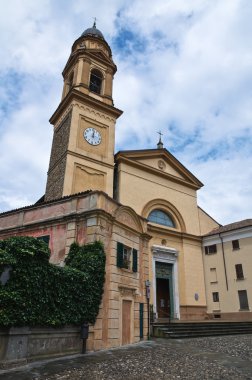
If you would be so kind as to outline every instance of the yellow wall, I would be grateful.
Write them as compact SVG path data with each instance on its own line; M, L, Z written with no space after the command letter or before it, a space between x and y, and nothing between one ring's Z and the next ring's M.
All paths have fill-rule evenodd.
M200 227L200 235L204 235L208 233L214 229L214 228L218 228L220 225L203 210L199 207L198 208L199 217Z
M217 244L217 253L207 255L203 253L204 266L208 312L212 314L216 314L220 313L227 316L227 318L232 317L232 314L236 313L236 318L239 319L247 318L247 314L246 311L240 311L240 307L238 294L238 290L246 290L247 292L249 307L252 308L252 274L250 269L252 265L251 249L252 243L252 231L248 232L247 236L240 230L222 234L224 254L223 251L221 241L218 235L204 238L204 246L213 244ZM244 279L240 280L236 278L235 264L242 264L243 269ZM232 245L232 240L238 240L241 248L237 250L233 250ZM212 292L219 292L219 302L213 302ZM213 276L213 272L216 272L216 282ZM226 271L226 276L225 273L224 261L225 261Z
M170 247L178 251L177 263L178 267L178 279L179 301L181 307L190 307L194 308L190 316L191 319L197 319L197 314L199 309L206 310L206 303L204 274L201 245L202 241L200 236L202 232L209 231L219 225L206 214L198 209L196 187L191 184L186 182L186 176L176 170L167 160L165 163L165 174L163 170L159 174L156 169L158 164L152 158L138 161L145 166L136 165L132 162L120 162L118 169L118 200L123 204L128 205L141 215L147 218L150 211L155 208L159 208L170 213L176 223L176 229L158 225L154 223L148 223L148 232L152 237L149 243L149 277L152 282L155 281L153 270L153 258L152 247L156 245ZM153 303L154 297L152 286L151 299L151 303ZM148 164L154 171L145 168ZM156 205L154 200L157 200Z
M75 101L73 106L71 126L68 149L63 195L67 195L89 190L102 190L112 197L113 195L113 179L114 157L114 137L115 119L90 107L85 106ZM84 130L89 127L92 127L99 131L102 137L101 143L96 146L91 145L84 140L83 135Z
M175 206L183 218L186 228L186 232L191 234L200 235L199 221L197 205L196 191L188 186L183 185L158 175L121 163L119 170L119 202L128 205L141 215L145 206L154 199L163 199L168 201Z

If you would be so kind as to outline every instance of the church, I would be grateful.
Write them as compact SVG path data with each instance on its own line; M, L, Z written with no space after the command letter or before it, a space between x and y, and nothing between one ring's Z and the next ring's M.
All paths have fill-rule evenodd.
M154 149L132 150L114 152L117 119L121 116L122 111L114 106L113 95L113 78L117 70L110 47L94 22L93 27L87 29L73 44L69 58L63 71L63 87L61 101L50 119L54 132L45 195L33 205L0 214L0 239L16 235L26 235L41 238L48 242L51 252L50 262L61 266L74 240L81 244L102 240L106 253L106 276L103 298L96 324L89 329L88 349L95 350L136 342L147 337L148 318L147 305L149 300L153 313L153 318L158 321L166 320L191 321L207 319L207 308L202 249L202 236L221 226L197 205L197 192L204 185L164 147L161 139Z

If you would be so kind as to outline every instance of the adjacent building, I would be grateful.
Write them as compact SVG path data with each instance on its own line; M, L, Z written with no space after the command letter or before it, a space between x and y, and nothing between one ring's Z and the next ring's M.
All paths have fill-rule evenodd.
M252 219L247 219L238 222L229 224L218 228L205 235L203 239L203 250L205 279L207 302L207 311L210 317L232 320L252 320L252 315L251 311L252 303L252 258L251 254L252 242Z

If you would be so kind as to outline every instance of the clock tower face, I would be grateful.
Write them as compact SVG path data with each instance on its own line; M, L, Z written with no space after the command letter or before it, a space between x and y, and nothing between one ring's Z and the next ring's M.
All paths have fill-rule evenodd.
M101 136L99 132L94 128L89 127L91 128L86 128L83 134L85 140L91 145L99 145L101 142Z

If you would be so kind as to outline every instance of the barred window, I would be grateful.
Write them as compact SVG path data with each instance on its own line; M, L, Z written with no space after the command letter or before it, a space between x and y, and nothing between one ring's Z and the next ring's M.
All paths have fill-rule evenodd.
M217 246L216 244L212 244L214 245L205 246L205 254L207 255L217 253Z

